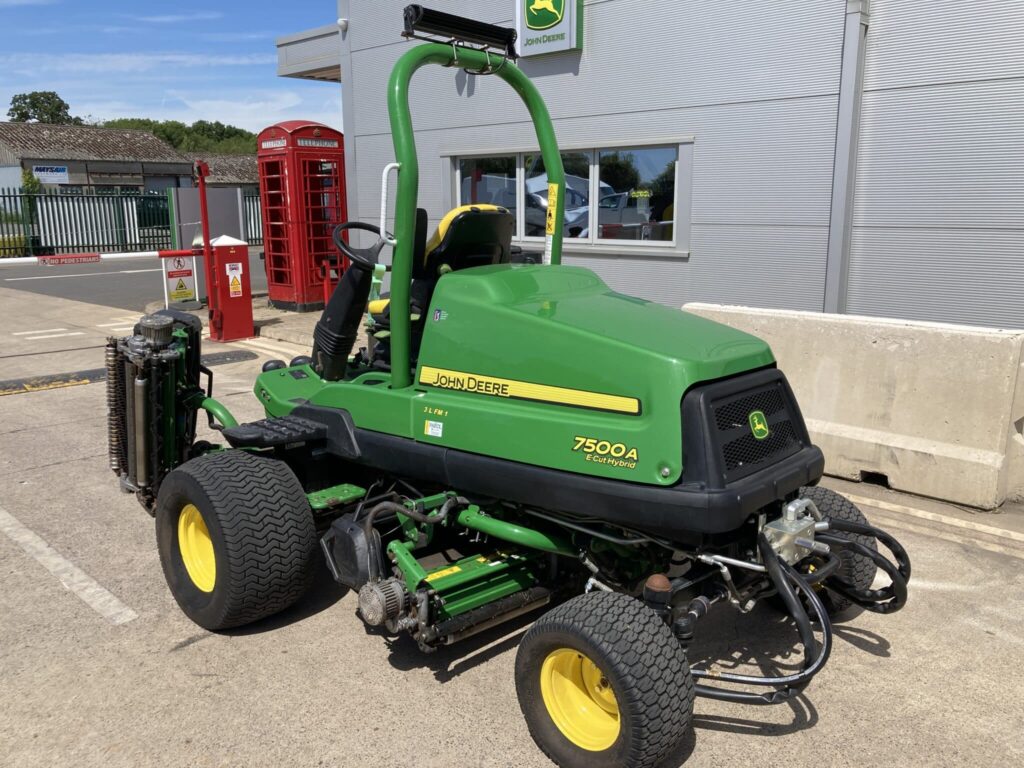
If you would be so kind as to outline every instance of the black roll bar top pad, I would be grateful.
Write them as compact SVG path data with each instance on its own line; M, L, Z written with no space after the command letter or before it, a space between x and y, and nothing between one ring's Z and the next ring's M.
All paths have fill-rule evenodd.
M515 30L486 23L443 12L427 9L417 4L407 5L404 11L404 29L403 36L412 37L419 35L434 35L448 39L481 45L501 50L505 56L514 61L518 58L515 45L517 34Z

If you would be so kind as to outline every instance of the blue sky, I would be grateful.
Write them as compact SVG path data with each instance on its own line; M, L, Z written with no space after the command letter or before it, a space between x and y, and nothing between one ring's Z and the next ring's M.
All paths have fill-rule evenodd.
M300 0L291 2L254 0L156 2L117 0L0 0L0 121L5 119L12 94L36 90L55 90L69 103L73 114L100 120L123 116L180 120L189 123L199 119L218 120L255 131L284 119L309 118L341 129L341 94L339 85L276 77L276 37L335 22L337 5L333 0Z

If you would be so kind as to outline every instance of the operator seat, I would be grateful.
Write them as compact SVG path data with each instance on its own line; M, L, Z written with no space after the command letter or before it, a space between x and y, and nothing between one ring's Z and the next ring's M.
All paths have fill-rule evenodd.
M414 249L413 279L410 294L412 322L412 357L417 356L425 318L437 280L447 272L479 266L510 262L511 241L515 226L514 216L505 208L490 204L470 204L451 209L441 220L436 231L423 247ZM376 325L373 334L385 347L390 328L390 297L383 297L369 303L369 311ZM425 212L421 208L417 212L417 224L424 223L417 227L417 245L425 238ZM386 355L388 350L380 349Z

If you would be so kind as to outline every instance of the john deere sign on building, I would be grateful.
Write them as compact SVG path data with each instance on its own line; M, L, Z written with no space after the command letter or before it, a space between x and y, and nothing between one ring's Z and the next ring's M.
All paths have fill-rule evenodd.
M583 0L516 0L517 47L520 55L525 57L582 48L583 27Z

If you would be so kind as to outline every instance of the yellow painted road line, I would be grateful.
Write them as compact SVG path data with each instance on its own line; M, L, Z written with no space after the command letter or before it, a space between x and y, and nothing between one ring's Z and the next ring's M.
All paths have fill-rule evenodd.
M0 389L0 396L4 396L71 387L92 383L93 380L86 378L81 379L72 379L64 380L46 381L36 384L30 382L26 382L19 387L4 389Z
M54 576L58 578L63 585L96 612L115 625L122 625L137 618L138 614L107 590L81 569L61 555L46 542L4 509L0 507L0 530L10 539Z

